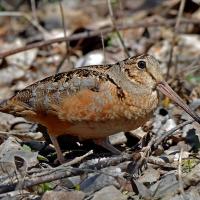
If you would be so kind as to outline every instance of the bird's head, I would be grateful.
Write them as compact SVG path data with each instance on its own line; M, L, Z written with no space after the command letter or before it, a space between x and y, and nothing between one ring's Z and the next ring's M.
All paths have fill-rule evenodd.
M184 110L194 119L199 123L200 123L200 117L193 111L189 108L189 107L168 84L164 79L161 71L159 62L153 56L149 55L141 55L139 56L132 57L130 58L125 60L124 63L124 67L123 69L126 75L131 82L135 85L142 86L141 88L148 88L151 90L158 90L168 97L177 104Z

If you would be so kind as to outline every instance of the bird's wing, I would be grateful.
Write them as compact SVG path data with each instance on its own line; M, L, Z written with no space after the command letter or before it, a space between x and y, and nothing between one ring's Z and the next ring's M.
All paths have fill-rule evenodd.
M79 69L57 74L57 75L46 78L31 85L22 90L16 95L7 102L7 111L10 110L14 114L22 116L26 117L26 115L37 113L49 114L50 113L58 116L60 119L70 121L91 120L95 120L113 118L109 115L114 115L113 110L111 109L116 102L116 98L121 95L122 91L118 87L113 80L110 79L108 75L101 70L95 70L84 68L86 69Z

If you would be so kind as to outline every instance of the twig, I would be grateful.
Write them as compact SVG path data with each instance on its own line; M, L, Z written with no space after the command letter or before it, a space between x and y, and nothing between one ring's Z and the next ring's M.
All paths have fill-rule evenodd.
M183 127L194 122L196 120L191 119L193 120L186 121L180 124L174 128L166 132L156 139L156 141L154 145L154 146L156 149L158 145L165 139L174 133L174 132Z
M177 166L173 165L169 163L167 163L163 161L157 160L156 158L158 157L155 157L155 160L153 156L152 156L148 158L148 163L155 165L157 165L163 168L173 169L177 169Z
M179 77L185 76L191 73L192 72L193 72L200 69L199 60L200 60L200 56L197 57L197 58L193 60L191 64L185 68L181 70L180 70L178 74L181 76Z
M200 65L193 65L195 66L191 66L190 69L188 69L189 67L185 70L180 73L186 73L184 75L186 76L190 74L200 70Z
M39 24L38 21L36 10L36 7L35 0L31 0L31 6L32 14L33 18L37 24Z
M36 185L47 182L49 182L61 179L68 177L72 175L79 175L83 173L98 173L113 176L113 175L100 171L98 170L106 167L110 166L113 164L115 165L120 163L121 162L127 161L131 159L132 155L125 154L123 155L107 159L100 162L94 165L90 165L86 168L76 168L62 165L52 169L47 169L47 173L42 172L42 175L38 173L39 174L35 173L31 175L29 175L24 179L24 183L22 186L23 189ZM20 179L13 181L7 181L6 183L2 183L0 184L0 188L5 188L6 191L10 191L10 189L14 188L20 180Z
M102 44L103 56L103 64L106 64L106 57L105 48L104 41L104 37L101 31L101 40Z
M154 134L151 139L145 148L144 146L142 150L144 153L144 157L148 163L148 161L150 156L150 150L151 150L154 143L155 143L155 139L156 137Z
M119 39L121 44L123 47L124 51L126 54L126 56L130 57L129 51L128 50L125 44L123 39L122 38L117 27L113 13L112 4L111 5L111 0L107 0L108 4L109 12L111 19L114 30L116 33Z
M93 150L91 150L82 156L77 157L72 160L68 162L63 164L62 167L70 166L76 164L80 162L84 159L90 155L94 154L93 153Z
M59 73L60 70L68 56L68 53L65 53L61 60L57 66L56 69L55 74Z
M191 119L193 120L187 121L179 125L162 135L160 137L156 138L156 135L153 135L151 139L147 145L148 146L143 147L140 153L141 157L141 159L137 161L137 168L140 169L144 164L146 162L154 164L158 164L162 166L164 165L164 164L160 162L156 163L151 159L150 158L151 151L152 147L157 148L158 145L167 137L173 133L177 130L188 124L192 123L196 120ZM172 168L174 167L165 163L165 167ZM135 173L135 170L134 171Z
M70 57L69 53L70 47L69 40L67 35L65 23L64 14L63 8L61 0L59 0L60 13L61 13L62 24L64 35L66 47L66 50L63 58L59 64L56 69L56 74L59 72L65 60L65 59L69 59L68 60L70 63Z
M134 158L132 162L130 162L127 168L127 171L129 178L134 179L140 174L141 171L142 173L142 168L143 166L146 167L151 153L150 151L153 145L155 139L155 135L153 135L153 136L147 145L148 146L144 146L140 151L140 152L132 154L134 155Z
M36 28L45 36L45 35L49 36L50 34L38 23L36 22L38 21L32 20L32 19L27 13L23 12L6 11L2 11L1 13L0 11L0 16L4 16L17 17L23 17L29 22ZM1 59L1 55L0 57Z
M40 136L43 134L38 132L39 134L37 138L36 134L37 133L29 130L12 130L8 132L4 131L0 131L0 137L7 138L11 136L24 137L31 139L36 139L40 138Z
M181 0L181 3L179 9L177 20L175 26L175 33L177 33L179 28L181 19L185 5L185 0Z
M114 157L104 159L100 161L98 161L98 163L86 166L88 167L87 168L92 170L96 169L94 170L99 170L106 167L110 166L114 166L120 164L122 162L127 161L131 159L132 159L132 154L122 154L122 155ZM61 170L65 169L66 166L64 166L68 163L64 164L63 164L53 169L46 169L41 173L40 169L39 171L38 169L38 174L37 176L44 176L50 173L50 172L53 173L59 170ZM29 174L29 175L33 173L32 170ZM37 173L37 171L34 171L34 173ZM36 174L34 175L36 176Z
M170 78L169 77L169 74L172 63L173 53L174 55L174 49L176 41L176 37L178 32L181 21L182 16L185 5L185 0L181 0L181 1L178 14L175 25L174 30L174 32L172 40L172 44L171 46L169 59L168 63L167 67L168 66L167 70L166 79Z
M8 50L0 53L0 59L18 53L29 50L34 48L38 48L50 45L54 43L58 43L63 42L67 39L64 37L59 37L61 38L50 39L50 40L38 42L28 45L14 49ZM161 22L155 21L157 22L152 22L144 21L129 25L125 24L127 25L122 24L117 26L118 31L119 30L123 30L132 29L140 27L148 27L167 26L171 26L175 24L177 22L173 19L169 19L171 20L166 20ZM75 34L69 37L68 40L70 41L87 38L100 35L102 31L102 34L106 34L111 32L114 31L113 27L109 27L103 29L91 31L92 32L84 32ZM195 19L185 19L180 21L180 23L185 24L199 24L199 20ZM2 16L1 13L0 11L0 16Z
M185 193L183 187L184 189L183 185L182 174L182 160L183 148L181 148L180 155L179 154L178 168L178 177L179 185L179 189L182 195L186 194Z
M10 137L8 135L8 132L0 131L0 137L6 138Z
M27 197L25 198L30 197L31 193L25 190L16 190L11 192L0 194L0 198L3 199L1 198L10 199L25 199L23 198Z

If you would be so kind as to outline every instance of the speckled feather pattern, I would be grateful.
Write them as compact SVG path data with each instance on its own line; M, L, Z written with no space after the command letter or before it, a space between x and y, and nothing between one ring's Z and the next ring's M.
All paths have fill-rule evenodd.
M143 56L133 57L112 65L89 66L67 72L61 73L48 77L29 86L19 92L13 97L1 105L0 111L11 113L18 116L21 116L29 120L40 123L48 128L50 134L56 135L67 134L79 136L81 138L98 138L105 137L120 131L126 131L134 129L145 123L150 117L153 111L156 107L158 103L158 95L155 89L155 74L161 77L158 67L157 61L152 57L144 54ZM143 72L137 69L137 65L138 60L145 60L150 66L149 71Z

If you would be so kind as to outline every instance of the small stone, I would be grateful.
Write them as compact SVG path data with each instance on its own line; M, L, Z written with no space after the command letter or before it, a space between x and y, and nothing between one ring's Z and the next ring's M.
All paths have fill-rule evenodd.
M147 133L144 131L143 130L140 126L139 128L138 128L134 130L129 131L130 135L132 136L140 139L144 137Z
M109 140L112 145L117 145L122 144L127 142L127 139L124 133L125 132L119 132L119 133L109 136Z
M79 68L83 66L92 65L98 65L103 64L104 60L104 56L103 52L99 51L94 51L90 53L89 53L84 57L83 57L77 61L75 68Z
M8 176L10 174L16 173L16 170L18 170L18 168L20 162L20 165L23 165L19 167L20 168L24 167L25 169L31 168L37 165L38 163L38 158L37 160L38 154L39 153L24 150L21 146L19 142L21 140L14 138L16 137L9 137L8 139L3 142L0 146L0 164L1 162L0 174ZM22 171L26 174L26 170ZM18 159L19 160L21 161L18 162ZM17 166L16 164L17 162Z
M122 193L113 186L111 185L112 186L108 186L95 193L93 198L91 199L94 200L125 200L126 198Z
M74 200L83 200L85 196L85 194L83 192L79 191L49 191L45 192L42 198L42 200L61 200L65 199Z
M146 183L150 183L150 184L157 181L160 177L160 173L159 171L154 169L150 167L148 169L144 171L142 176L139 178L139 182Z
M93 174L91 175L80 184L80 189L86 193L91 193L99 190L110 185L113 185L117 187L121 187L120 186L118 182L114 176L122 176L122 174L121 169L114 167L108 167L103 170L103 172L108 173L106 174ZM108 175L107 174L110 174L110 176Z

